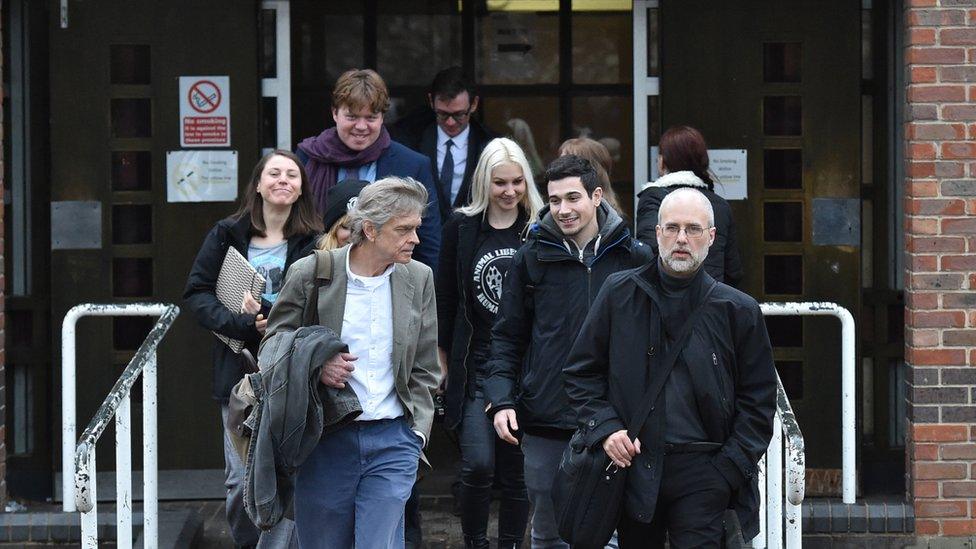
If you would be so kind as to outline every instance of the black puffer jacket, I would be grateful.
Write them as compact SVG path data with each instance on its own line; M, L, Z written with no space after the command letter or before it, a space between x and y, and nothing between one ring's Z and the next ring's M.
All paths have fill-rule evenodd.
M680 171L667 174L647 186L640 192L636 216L637 225L636 237L651 248L656 258L658 251L655 229L658 222L658 212L662 201L667 194L678 188L694 188L702 192L709 200L714 212L716 232L715 242L710 248L704 264L706 272L718 281L737 287L743 276L741 261L737 244L737 239L730 206L726 200L707 188L706 183L690 171Z
M203 328L246 342L246 346L256 357L261 335L254 327L255 315L232 312L221 304L215 294L216 281L228 248L232 246L246 258L248 253L248 245L253 234L250 215L245 214L239 218L230 217L218 222L207 235L193 263L183 296L185 304ZM228 399L233 386L242 378L244 373L240 357L214 336L212 359L214 368L212 394L215 399ZM317 234L294 235L288 239L288 248L285 268L286 272L293 262L308 254L313 248ZM263 300L261 313L267 318L272 304Z
M579 419L580 434L570 444L593 446L622 428L639 409L645 390L656 390L657 400L638 436L643 446L627 476L625 507L631 518L648 523L654 515L663 464L667 403L662 404L666 378L661 375L662 345L661 291L658 264L617 274L608 279L597 297L573 347L565 368L566 391ZM723 445L711 461L735 492L731 506L737 511L746 540L756 536L758 503L757 464L771 439L776 401L776 378L771 348L760 307L752 297L719 282L713 290L678 359L689 367L698 411L709 440ZM701 269L689 287L689 311L698 307L713 279Z
M652 260L649 248L631 237L629 229L616 212L604 201L597 211L600 231L594 255L585 262L573 252L546 208L541 213L541 221L530 228L528 240L515 255L505 278L499 314L492 331L491 350L484 390L489 414L508 408L516 408L519 427L528 433L569 437L575 428L575 413L570 407L563 385L562 372L567 356L593 300L608 276L619 271L643 265Z

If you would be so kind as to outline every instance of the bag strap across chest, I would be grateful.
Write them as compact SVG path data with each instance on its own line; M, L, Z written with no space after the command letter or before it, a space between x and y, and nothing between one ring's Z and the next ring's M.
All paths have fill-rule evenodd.
M655 377L653 382L647 388L640 402L640 407L628 423L627 427L629 439L634 439L646 421L662 389L676 362L678 356L684 348L690 336L692 328L696 325L712 294L718 282L712 281L698 305L682 326L675 339L662 361L660 374ZM634 280L640 285L647 284L635 276Z
M315 259L313 285L303 313L303 319L302 326L311 326L319 324L318 305L319 291L322 287L327 286L331 283L333 276L333 267L334 265L332 253L328 250L316 250L312 253Z

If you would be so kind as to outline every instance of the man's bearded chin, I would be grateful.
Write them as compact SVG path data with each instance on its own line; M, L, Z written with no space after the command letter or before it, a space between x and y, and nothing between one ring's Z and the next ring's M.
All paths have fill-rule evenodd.
M681 250L687 252L691 256L687 259L679 258L674 258L673 253L674 249L670 250L662 258L664 262L670 270L676 273L691 273L697 271L702 265L708 252L708 247L704 247L698 254L692 250Z

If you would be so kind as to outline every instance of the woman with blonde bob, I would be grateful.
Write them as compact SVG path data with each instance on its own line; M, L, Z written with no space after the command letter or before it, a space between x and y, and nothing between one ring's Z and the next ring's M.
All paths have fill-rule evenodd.
M533 179L532 170L523 150L512 139L498 138L488 143L480 156L472 177L472 204L457 210L443 228L437 281L438 345L442 371L446 380L446 427L458 430L462 460L459 499L462 526L466 547L488 548L487 530L492 486L496 481L501 490L498 533L500 547L518 547L523 539L528 515L528 500L523 479L523 459L520 447L499 442L485 413L482 386L489 349L491 327L498 309L504 276L528 226L536 217L543 204Z

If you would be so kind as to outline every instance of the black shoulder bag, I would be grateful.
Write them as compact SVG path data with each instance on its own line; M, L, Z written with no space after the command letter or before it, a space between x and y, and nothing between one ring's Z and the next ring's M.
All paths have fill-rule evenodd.
M552 495L560 537L575 548L604 547L611 537L618 523L624 496L628 468L619 469L607 455L601 442L589 447L585 444L585 429L577 430L562 456L552 489ZM660 382L649 386L642 397L640 408L630 419L627 426L628 439L634 440L647 419L660 392L691 332L715 287L714 281L697 307L687 319L661 365Z

